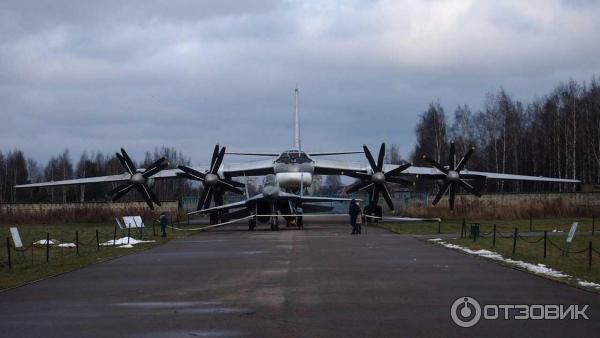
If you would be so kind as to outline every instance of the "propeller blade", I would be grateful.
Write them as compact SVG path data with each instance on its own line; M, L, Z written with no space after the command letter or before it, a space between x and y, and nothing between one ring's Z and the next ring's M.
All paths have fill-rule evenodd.
M412 185L413 183L412 181L404 179L397 177L386 177L386 182L387 182L404 185Z
M384 174L386 177L387 178L389 176L395 176L412 166L412 163L407 163L402 165L401 165L396 168L389 171Z
M448 170L441 165L436 161L424 155L422 158L427 162L433 166L440 171L447 175L448 174Z
M115 201L119 199L132 189L134 185L128 182L120 185L106 194L106 196L107 196L111 197L112 201Z
M194 169L184 166L181 165L177 167L185 173L185 174L189 175L190 178L194 180L200 181L204 181L205 177L205 174L198 171Z
M227 190L227 191L242 195L244 194L244 191L236 187L229 183L230 182L232 182L228 180L218 180L217 183L218 186L223 189ZM216 194L215 197L216 199Z
M176 173L177 177L185 178L193 180L198 180L198 178L187 173Z
M472 155L475 149L474 147L471 147L459 163L456 168L456 171L460 172L466 165L466 164Z
M223 160L226 149L226 147L222 147L220 153L219 151L218 156L215 162L211 168L211 170L210 172L214 174L218 174L217 173Z
M127 164L131 169L132 173L134 173L136 172L136 168L133 162L130 157L127 153L123 148L121 148L121 152L124 159Z
M231 185L235 187L241 188L245 188L245 184L234 180L228 179L221 179L221 181L224 181Z
M455 183L451 183L449 187L449 206L451 213L454 209L455 199Z
M372 197L372 203L376 205L378 204L380 189L379 185L375 185L373 190Z
M350 194L360 190L367 187L368 186L374 184L369 181L358 181L350 185L346 191L347 194Z
M446 181L444 184L444 186L438 192L432 203L432 205L436 205L443 196L448 188L450 184L451 183Z
M165 162L166 158L163 157L155 162L146 169L142 175L144 178L148 178L168 167L168 163Z
M140 193L151 210L154 210L154 208L150 195L146 193L146 192L143 187L143 185L135 185L136 190Z
M482 197L481 196L480 192L467 182L461 179L458 182L465 190L474 195L478 197Z
M128 173L132 175L134 174L134 170L131 168L130 168L128 164L120 153L116 153L115 154L122 166Z
M390 209L390 210L394 211L394 207L392 199L386 185L384 184L382 184L382 191L381 191L384 198Z
M157 197L151 189L145 184L143 184L142 187L145 192L150 198L153 202L159 206L161 206L160 200Z
M450 170L454 170L455 166L455 145L453 140L450 144L450 149L448 162L449 164L449 168Z
M209 207L212 195L212 187L208 186L205 186L201 193L199 197L197 208L197 210L201 210Z
M370 151L366 145L363 145L363 149L371 168L375 173L377 168L377 167L373 157Z
M350 171L352 172L344 172L344 175L347 176L362 180L370 180L371 178L371 174L359 172Z
M217 144L214 149L213 152L211 160L211 168L212 168L216 159L218 155L219 149L219 145Z
M381 172L383 169L384 160L385 154L385 143L382 143L379 152L377 166L377 172Z

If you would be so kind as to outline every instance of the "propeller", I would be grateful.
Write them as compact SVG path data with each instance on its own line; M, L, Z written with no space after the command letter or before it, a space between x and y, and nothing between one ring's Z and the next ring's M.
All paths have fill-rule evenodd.
M209 208L211 200L214 200L215 205L223 205L223 194L227 191L242 195L245 192L239 188L245 188L245 184L225 178L221 178L218 173L225 154L226 147L219 148L221 147L217 144L214 149L211 161L211 165L209 170L203 173L187 166L179 166L179 168L182 172L177 174L177 176L197 181L203 182L204 188L201 193L198 201L197 210Z
M383 196L390 209L394 210L392 199L385 183L387 182L408 185L413 183L397 176L403 171L410 167L413 163L407 163L399 166L387 172L383 172L385 152L385 143L382 143L379 152L377 161L376 163L370 151L366 145L363 145L363 149L371 168L371 173L355 172L346 172L343 174L360 180L354 183L346 190L347 194L366 189L371 189L371 195L370 202L376 204L378 203L380 194Z
M161 158L153 163L147 168L143 170L138 170L125 150L121 147L121 153L116 152L116 156L122 166L130 176L129 181L118 186L106 194L106 197L114 201L118 200L134 188L140 193L151 210L154 210L154 204L161 206L160 201L154 193L151 188L154 184L154 180L151 176L155 175L162 170L168 168L168 163L164 157Z
M446 168L436 161L424 155L423 159L429 163L442 173L434 176L432 178L444 180L444 184L435 197L432 204L436 205L448 190L449 194L449 203L450 211L454 211L455 195L458 187L461 187L470 193L478 197L481 197L479 190L474 187L464 179L479 179L484 177L482 176L465 173L461 173L474 152L475 148L471 147L457 165L456 163L455 146L454 142L450 142L450 151L448 160L449 164Z

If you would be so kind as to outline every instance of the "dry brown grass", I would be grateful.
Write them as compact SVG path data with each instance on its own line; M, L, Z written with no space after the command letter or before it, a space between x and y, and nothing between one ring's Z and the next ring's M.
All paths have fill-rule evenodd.
M586 206L573 203L565 199L560 198L551 200L524 200L508 204L504 202L474 199L463 199L457 198L455 212L451 213L448 208L447 203L441 203L436 206L422 207L412 207L402 211L404 215L418 217L439 217L443 219L457 219L461 218L485 220L501 220L524 219L531 217L538 218L590 217L598 213L598 208L593 206Z

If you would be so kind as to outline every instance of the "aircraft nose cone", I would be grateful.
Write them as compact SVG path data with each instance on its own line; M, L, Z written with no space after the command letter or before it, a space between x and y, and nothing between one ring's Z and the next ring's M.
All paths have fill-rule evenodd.
M447 176L448 181L456 181L460 179L458 172L454 171L449 171L449 172Z
M141 184L145 183L145 179L142 175L141 173L136 173L131 177L131 181L135 184Z
M383 173L381 172L377 172L372 175L372 182L377 183L384 183L385 181L385 177Z
M217 182L218 180L218 176L210 173L205 175L205 184L209 186L214 186Z

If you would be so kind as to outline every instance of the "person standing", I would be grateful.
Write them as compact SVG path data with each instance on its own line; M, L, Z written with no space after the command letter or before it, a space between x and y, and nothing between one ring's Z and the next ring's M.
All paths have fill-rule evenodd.
M362 221L363 215L361 206L359 201L356 201L356 209L358 210L356 220L356 224L357 234L361 234L362 226Z
M349 206L349 210L350 222L352 226L352 234L357 234L358 232L357 222L357 218L360 212L360 208L357 204L355 199L352 199Z
M168 219L165 213L166 212L161 212L159 219L162 232L162 237L166 237L166 229L168 225Z

